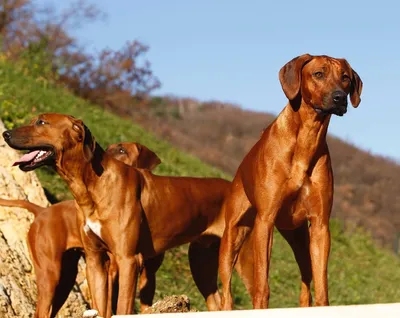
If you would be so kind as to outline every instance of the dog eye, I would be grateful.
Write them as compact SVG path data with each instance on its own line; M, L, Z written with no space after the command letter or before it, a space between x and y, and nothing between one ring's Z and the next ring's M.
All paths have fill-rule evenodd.
M348 75L344 74L342 76L342 80L343 82L348 81L350 81L350 77Z
M48 124L46 122L40 119L39 118L36 122L36 125L41 125Z
M124 148L120 148L119 151L119 153L124 154L126 154L127 153L125 149Z
M319 79L323 78L323 73L321 72L316 72L312 75L315 77Z

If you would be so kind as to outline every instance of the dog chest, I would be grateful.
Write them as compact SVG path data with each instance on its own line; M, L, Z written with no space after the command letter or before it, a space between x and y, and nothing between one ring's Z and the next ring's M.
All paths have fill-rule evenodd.
M93 221L87 218L86 223L84 226L84 230L87 235L89 231L91 231L97 236L101 239L102 239L101 234L101 223L98 221Z

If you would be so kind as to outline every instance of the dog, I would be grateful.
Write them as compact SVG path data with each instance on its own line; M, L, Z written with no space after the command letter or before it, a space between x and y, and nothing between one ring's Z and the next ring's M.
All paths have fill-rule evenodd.
M61 202L45 208L24 200L8 200L0 198L0 205L24 208L34 214L34 220L28 232L28 244L35 271L38 290L38 296L35 317L54 317L63 305L74 285L78 271L78 262L83 253L83 246L76 220L77 209L73 200ZM152 170L161 163L156 154L146 147L137 143L117 143L109 146L106 151L113 157L130 166ZM152 305L155 289L155 274L162 262L164 254L161 254L153 259L149 259L143 266L139 283L141 311Z
M21 170L29 171L44 165L53 166L57 172L67 183L75 199L78 211L77 217L86 258L88 282L94 309L98 311L100 316L111 316L107 300L109 296L110 284L108 277L107 255L111 253L119 274L118 292L117 314L129 314L133 312L134 299L140 262L137 255L141 256L144 261L153 258L171 248L189 242L193 242L189 251L189 257L194 259L190 264L195 282L205 298L209 310L220 310L220 298L217 285L219 240L224 230L224 217L220 213L221 206L230 188L230 182L219 178L201 178L157 176L147 170L130 167L113 158L104 151L81 120L62 114L50 113L38 116L28 125L4 132L3 136L9 146L15 149L31 151L17 162ZM237 270L250 291L252 282L252 274L247 273L239 258Z
M281 68L279 76L283 91L289 101L287 105L274 121L264 131L260 139L244 158L237 171L230 192L223 205L221 212L225 214L226 226L221 242L219 261L219 272L222 284L222 310L231 310L233 306L231 291L231 283L232 269L242 245L251 233L252 248L246 250L253 263L243 266L253 266L254 275L253 280L252 300L254 308L268 308L270 291L268 281L269 268L273 238L274 225L290 245L300 269L302 281L301 285L300 306L311 306L310 282L314 278L315 296L315 305L320 306L329 305L328 293L327 270L330 243L329 220L331 212L333 196L333 176L329 152L326 140L327 129L332 115L343 116L347 110L347 99L349 94L352 106L357 107L361 101L362 81L346 60L323 56L315 56L304 54L293 59Z

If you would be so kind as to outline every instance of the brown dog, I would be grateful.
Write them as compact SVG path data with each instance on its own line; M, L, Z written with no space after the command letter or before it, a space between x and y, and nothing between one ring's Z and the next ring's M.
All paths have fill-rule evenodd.
M268 275L273 237L274 224L292 248L301 272L302 279L300 301L301 306L311 306L310 282L314 279L316 305L328 305L327 265L330 248L329 220L331 211L333 195L333 177L326 136L331 114L342 116L347 110L347 97L349 93L353 107L359 106L362 87L362 81L345 59L336 59L326 56L313 56L306 54L289 61L280 71L279 76L284 93L290 101L272 124L265 130L261 138L246 156L240 166L232 183L231 193L224 203L222 210L226 218L226 226L221 243L219 265L219 272L223 287L222 307L225 311L232 309L233 305L230 289L232 269L242 244L250 231L253 248L254 282L252 294L254 308L267 308L269 299Z
M83 246L76 220L77 209L73 200L61 202L45 208L24 200L10 200L0 199L0 205L24 208L33 213L35 217L28 233L28 245L31 253L37 281L38 295L35 317L55 317L57 313L64 303L73 287L76 278L78 261L82 253ZM152 170L161 162L157 155L146 147L136 143L121 143L110 145L107 151L113 157L128 165ZM149 259L144 265L140 278L140 297L142 310L151 305L155 289L155 273L163 261L163 253L153 259Z
M137 275L139 268L139 260L136 256L139 252L145 260L153 258L168 249L189 242L197 242L190 247L196 249L203 249L204 254L195 252L195 258L191 264L196 264L199 278L196 283L206 299L208 309L220 309L220 300L217 287L218 259L218 243L224 229L224 219L220 212L221 205L230 187L230 182L216 178L169 177L154 175L148 171L130 167L114 159L101 148L83 122L70 116L52 113L41 115L26 126L4 132L3 136L8 144L15 149L32 151L18 162L20 168L24 171L32 170L42 165L51 165L67 183L76 200L78 209L77 216L86 257L88 281L94 308L103 316L110 316L110 312L107 308L109 282L107 278L107 253L111 253L119 272L118 297L117 314L131 314L133 309ZM245 266L238 266L239 273L247 284L251 285L252 276L240 270L245 270Z

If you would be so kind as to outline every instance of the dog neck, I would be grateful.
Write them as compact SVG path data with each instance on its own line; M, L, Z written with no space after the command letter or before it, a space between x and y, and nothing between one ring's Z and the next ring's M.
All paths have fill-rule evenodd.
M325 115L319 114L309 105L302 100L301 104L297 111L289 104L285 107L277 119L277 129L282 130L280 135L289 137L294 143L293 147L296 153L299 152L306 160L310 160L315 154L319 148L325 145L327 131L330 121L331 115Z
M277 131L277 136L281 136L280 144L285 147L285 151L291 152L285 157L292 161L286 163L290 168L289 177L293 183L293 189L296 190L304 184L307 175L313 168L319 157L325 153L326 149L326 135L331 115L321 115L316 113L314 109L303 101L296 112L290 104L286 106L278 117L272 129Z
M59 174L67 183L75 199L86 219L93 214L95 210L97 198L92 195L101 184L104 184L103 179L107 178L105 171L109 160L108 156L97 142L93 156L93 157L90 161L86 161L83 157L78 160L69 158L65 155L62 161L63 163L57 166L56 169ZM99 191L102 193L105 191Z

